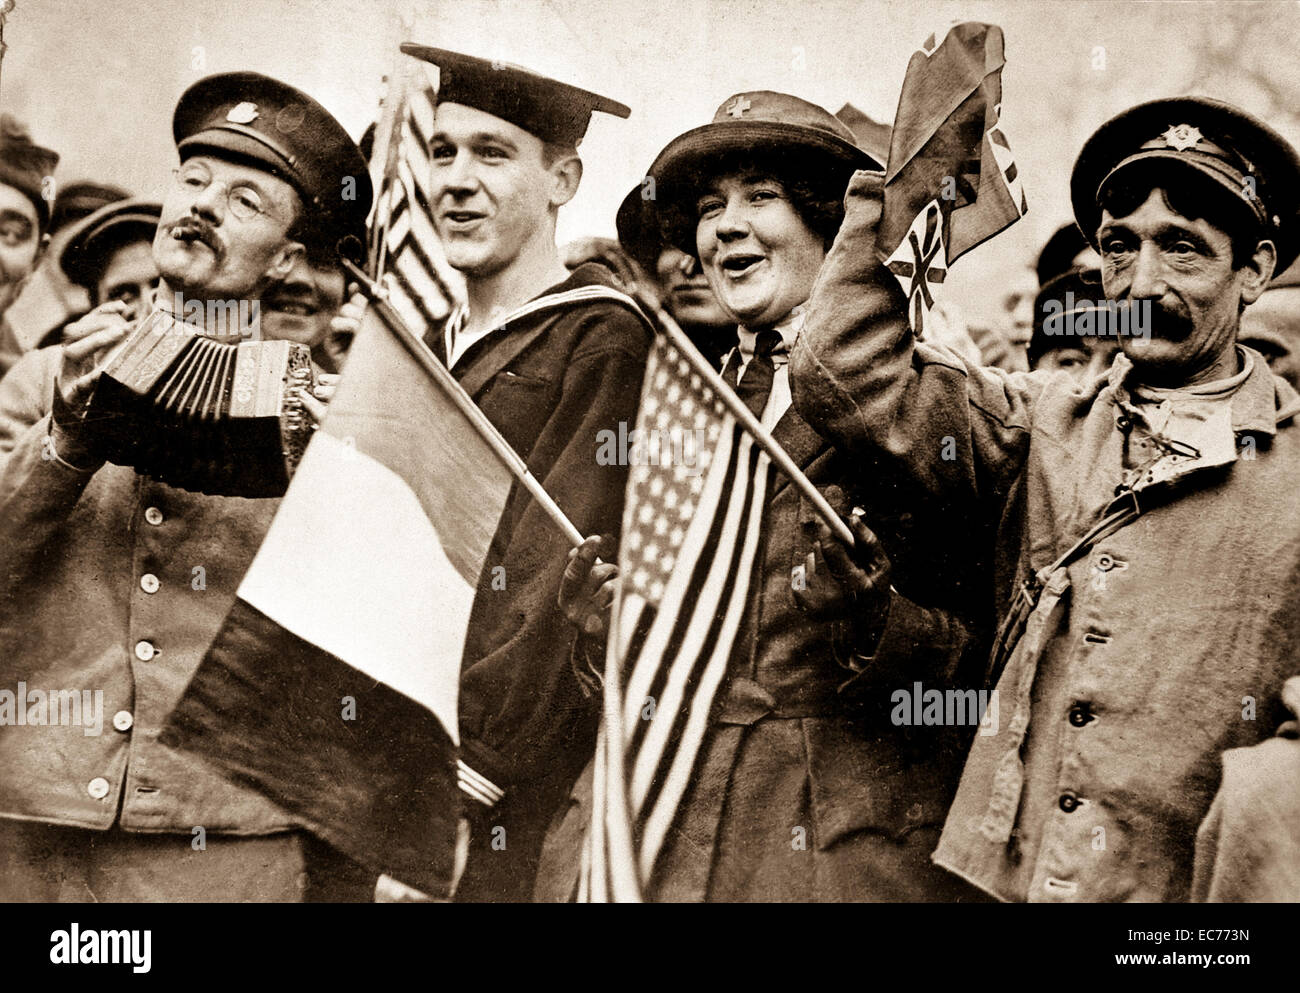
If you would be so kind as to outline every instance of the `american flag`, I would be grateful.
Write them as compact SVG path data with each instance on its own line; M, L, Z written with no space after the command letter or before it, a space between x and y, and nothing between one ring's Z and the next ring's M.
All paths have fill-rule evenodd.
M579 900L595 902L640 900L652 881L655 863L685 793L748 598L758 545L764 500L773 470L768 456L725 408L711 387L672 343L660 336L647 365L623 521L619 594L613 609L605 679L605 718L599 738L593 782L593 821L584 853Z
M435 91L426 81L408 70L394 85L398 102L392 120L392 136L388 144L376 142L375 154L386 160L375 164L380 175L374 225L377 237L382 238L381 271L389 275L387 282L391 303L410 328L432 328L448 316L458 296L454 288L456 280L445 260L433 225L429 197L431 170L429 147L434 125ZM395 141L395 151L387 151Z

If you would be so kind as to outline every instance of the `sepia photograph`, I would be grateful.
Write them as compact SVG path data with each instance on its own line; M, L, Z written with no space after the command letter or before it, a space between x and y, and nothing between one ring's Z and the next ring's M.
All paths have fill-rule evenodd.
M451 905L627 903L843 904L901 956L955 931L950 954L986 955L1019 931L1025 965L1056 962L1026 926L1059 934L1059 913L973 905L1074 902L1075 962L1109 974L1206 972L1222 983L1287 967L1286 906L1300 901L1300 5L1276 0L0 0L0 907L5 957L48 977L241 975L218 945L185 938L187 926L224 930L241 955L366 936L415 967L435 925L448 955L490 925ZM514 927L540 946L575 922L545 910ZM580 923L599 946L627 944L621 912ZM324 960L273 965L267 975L330 976ZM382 912L366 903L444 904Z

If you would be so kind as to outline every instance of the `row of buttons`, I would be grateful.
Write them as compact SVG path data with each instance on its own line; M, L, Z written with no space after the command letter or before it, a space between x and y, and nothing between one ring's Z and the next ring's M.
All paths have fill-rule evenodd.
M107 779L100 777L96 777L87 784L87 791L91 798L98 800L104 799L110 791L110 785ZM115 729L122 732L130 731L134 723L133 716L130 712L123 710L113 715L112 723Z
M1077 702L1070 709L1068 713L1068 719L1071 725L1077 728L1081 728L1096 719L1087 702ZM1065 792L1058 798L1058 805L1061 811L1068 814L1074 811L1085 802L1072 792Z
M151 661L159 651L147 640L140 640L135 647L134 652L138 660L145 662ZM143 591L148 594L155 594L160 587L160 582L157 576L151 573L145 573L140 580L140 585ZM149 506L144 513L144 517L147 523L153 526L159 526L165 519L161 510L155 506Z
M97 776L87 784L87 792L94 800L104 799L110 791L110 785L107 779ZM133 728L134 720L133 715L128 711L123 710L115 713L112 719L113 728L124 733ZM151 661L158 653L156 649L148 640L141 640L135 645L134 654L141 661ZM140 578L141 588L148 594L156 593L160 587L160 582L157 576L151 573L147 573ZM151 505L144 511L144 517L147 523L153 526L161 525L165 518L160 509Z

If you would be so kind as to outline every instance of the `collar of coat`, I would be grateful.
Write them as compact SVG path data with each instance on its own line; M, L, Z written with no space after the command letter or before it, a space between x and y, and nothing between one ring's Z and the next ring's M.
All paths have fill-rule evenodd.
M1253 361L1253 368L1242 385L1231 398L1232 428L1235 433L1252 433L1272 436L1276 434L1277 426L1300 413L1300 396L1291 385L1273 374L1263 356L1245 346L1237 345L1244 358L1247 352ZM1112 398L1127 385L1126 381L1133 372L1134 365L1124 352L1117 352L1108 375L1107 387Z

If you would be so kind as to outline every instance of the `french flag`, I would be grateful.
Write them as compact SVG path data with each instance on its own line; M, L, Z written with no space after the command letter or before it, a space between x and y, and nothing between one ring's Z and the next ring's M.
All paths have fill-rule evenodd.
M491 427L448 373L385 303L369 307L324 423L309 445L270 528L238 591L238 600L164 729L163 743L198 754L234 780L254 787L295 815L301 824L359 862L434 896L447 896L451 887L459 806L456 753L458 688L467 626L484 561L513 483L512 471L490 442Z

